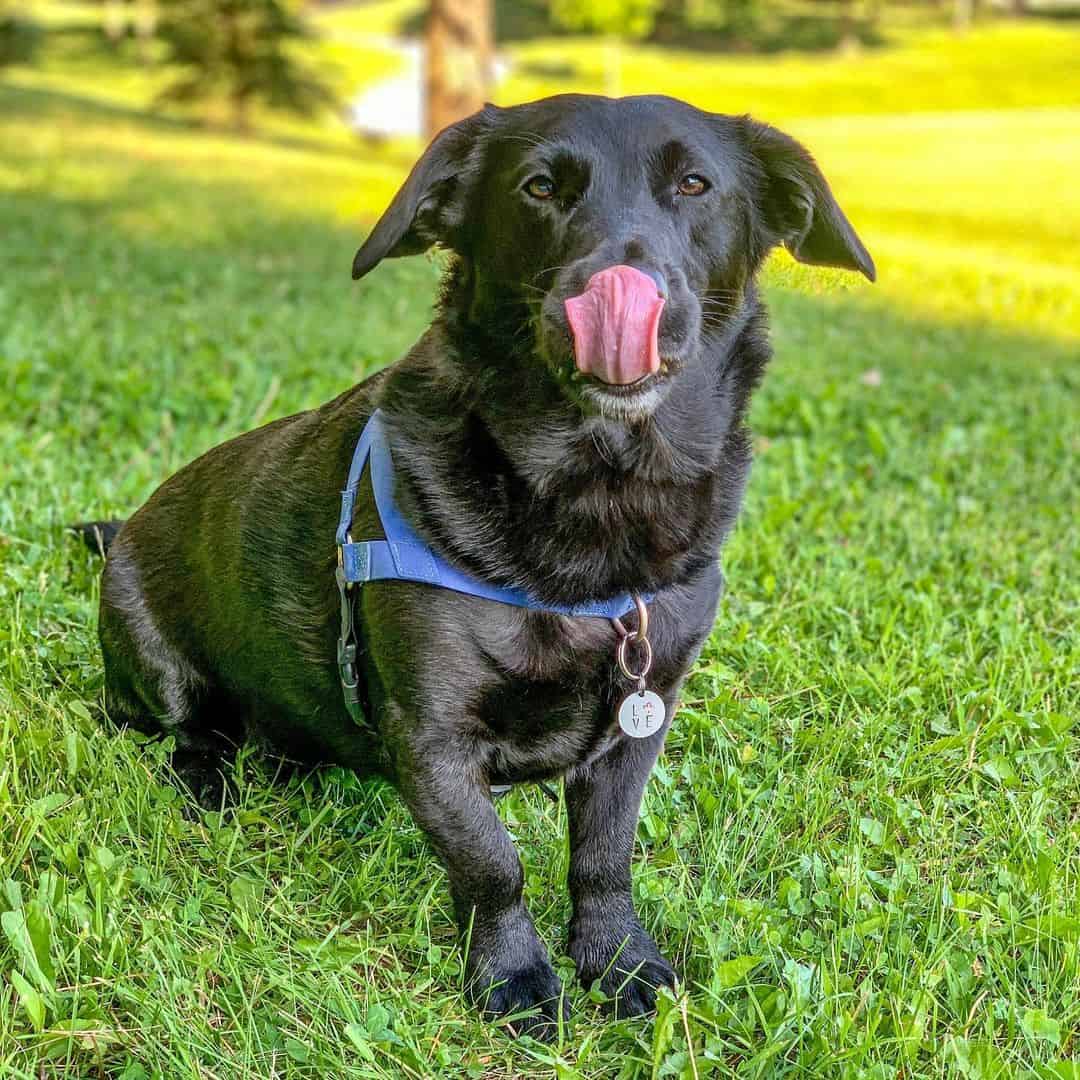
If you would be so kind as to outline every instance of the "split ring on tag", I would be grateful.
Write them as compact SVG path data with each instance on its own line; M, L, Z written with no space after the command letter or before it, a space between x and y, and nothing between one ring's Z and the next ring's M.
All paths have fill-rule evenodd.
M653 659L652 647L647 637L639 637L639 631L632 631L621 637L617 650L617 661L620 671L627 679L642 684L651 670ZM632 641L639 641L645 652L643 665L640 671L635 673L629 669L627 658L628 645Z
M646 687L646 678L651 670L653 662L653 652L648 636L648 610L643 600L635 594L634 601L638 617L637 629L628 632L620 619L613 620L619 639L616 654L617 666L624 677L637 684L636 689L623 698L617 709L617 721L620 728L627 736L634 738L647 738L662 729L666 716L666 708L662 698ZM637 642L644 651L640 671L631 670L628 657L630 642Z

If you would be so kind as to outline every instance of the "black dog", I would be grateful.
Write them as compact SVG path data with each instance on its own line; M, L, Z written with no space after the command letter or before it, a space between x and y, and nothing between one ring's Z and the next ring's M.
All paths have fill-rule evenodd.
M686 675L713 623L722 583L717 552L735 519L751 461L743 414L770 353L754 277L770 248L784 243L798 260L858 270L873 280L874 266L808 153L792 138L748 118L713 115L668 98L562 96L508 109L489 107L438 135L354 259L353 277L363 277L383 259L442 245L453 252L436 321L407 357L317 410L280 420L214 449L167 481L113 538L104 571L100 624L109 712L114 721L173 734L187 763L215 763L229 743L256 733L290 756L391 776L447 868L458 920L469 935L468 972L472 991L489 1015L534 1009L524 1026L544 1037L557 1019L561 988L522 901L522 869L491 801L490 786L563 777L571 834L569 950L586 985L597 978L622 1015L647 1011L675 974L637 918L631 900L630 861L640 800ZM348 594L359 641L359 697L369 723L357 725L346 710L336 653L341 622L334 564L340 496L360 432L379 407L393 452L396 501L432 551L484 582L526 590L542 605L572 605L627 593L650 596L651 688L663 698L668 720L652 737L630 738L616 724L617 703L634 687L621 676L614 657L620 637L610 621L506 604L412 581L375 581ZM366 473L350 528L357 540L382 536ZM628 650L631 664L645 663L641 644Z

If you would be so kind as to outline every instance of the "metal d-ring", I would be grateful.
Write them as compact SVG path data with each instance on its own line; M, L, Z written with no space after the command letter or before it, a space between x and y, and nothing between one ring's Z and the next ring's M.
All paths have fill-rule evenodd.
M353 538L351 532L347 530L345 534L345 538L344 543L336 544L336 559L338 568L344 569L344 548L353 544ZM353 582L347 581L345 585L346 590L351 590Z
M646 677L651 669L653 661L653 652L648 636L649 616L647 607L643 599L634 593L632 597L637 615L637 628L629 632L620 618L616 616L611 620L619 637L616 656L618 666L622 674L629 680L638 683L640 689L644 689ZM644 660L641 671L636 673L630 670L627 659L629 644L633 641L639 642L645 651Z
M646 636L642 638L636 630L628 633L621 637L617 650L617 661L620 671L628 680L643 684L646 677L651 669L653 661L653 654L651 644ZM630 641L639 641L645 652L644 660L641 670L637 672L630 671L627 661L627 651Z
M638 617L638 625L636 629L637 636L641 638L647 638L649 620L648 609L643 599L638 594L633 594L632 598ZM626 637L630 632L626 628L620 617L615 616L610 619L620 639Z

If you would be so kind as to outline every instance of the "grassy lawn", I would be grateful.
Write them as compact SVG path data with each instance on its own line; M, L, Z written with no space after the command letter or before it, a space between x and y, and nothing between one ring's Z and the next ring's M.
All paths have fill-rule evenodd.
M745 513L724 558L730 590L646 799L634 882L644 918L686 980L656 1020L610 1023L572 982L573 1025L554 1049L518 1043L476 1022L460 994L461 970L442 873L392 790L334 770L282 784L247 754L237 763L238 803L209 814L194 809L168 769L166 746L106 732L96 718L102 668L94 634L98 564L61 533L64 521L129 512L170 472L225 437L325 399L401 353L424 327L439 268L424 258L387 264L358 287L347 276L356 242L413 158L409 145L369 153L281 130L239 141L145 114L137 100L22 71L0 88L0 605L0 1076L165 1078L574 1077L1080 1077L1080 522L1080 191L1080 96L1059 29L978 30L968 48L931 37L883 56L897 82L858 107L857 81L832 58L715 61L709 86L687 89L697 56L633 73L643 84L719 105L740 84L733 107L781 121L813 147L880 266L878 287L775 259L766 276L778 354L752 414L759 452ZM565 811L528 787L500 804L523 855L531 910L565 975ZM992 37L1034 99L983 76ZM937 113L927 70L901 58L951 49Z
M887 31L888 49L866 48L853 57L828 52L808 59L805 54L785 53L768 59L681 52L675 64L669 50L646 45L629 45L622 51L621 90L622 94L666 92L709 109L726 112L764 112L778 119L818 115L899 113L961 109L1080 104L1080 67L1077 63L1077 30L1045 23L1018 26L990 23L961 36L946 30L891 28ZM525 100L564 90L569 78L579 90L605 93L605 59L593 38L536 39L511 50L516 65L502 91L508 100Z

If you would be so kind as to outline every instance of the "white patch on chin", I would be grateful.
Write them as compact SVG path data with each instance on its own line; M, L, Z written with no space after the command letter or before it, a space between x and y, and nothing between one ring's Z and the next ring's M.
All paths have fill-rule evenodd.
M584 399L605 419L628 421L644 418L652 414L659 404L663 395L664 381L653 379L649 385L632 394L620 394L610 392L595 384L587 384L579 387L579 391Z

